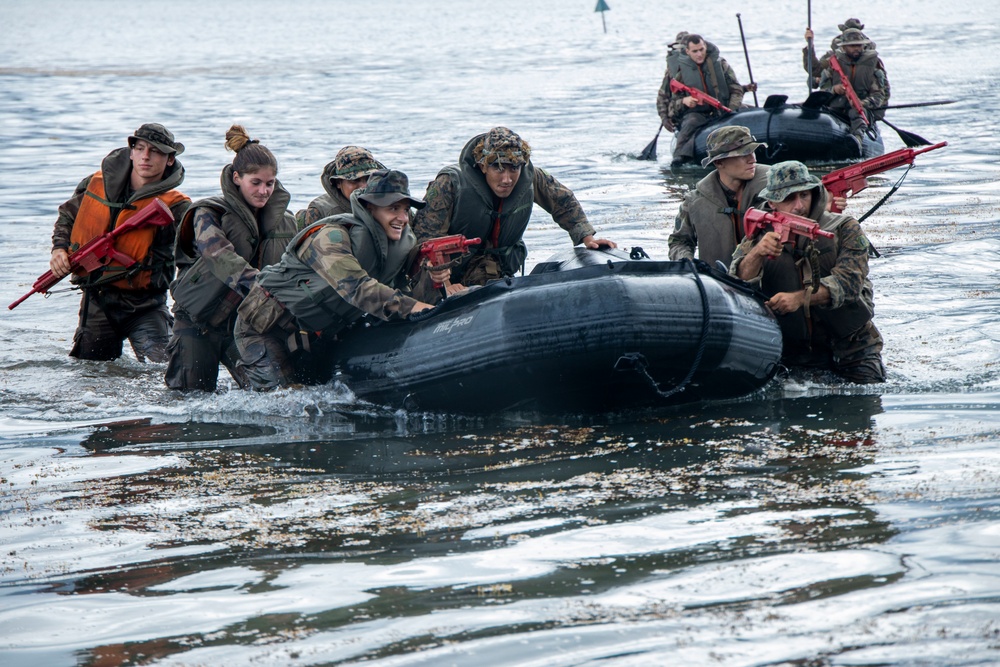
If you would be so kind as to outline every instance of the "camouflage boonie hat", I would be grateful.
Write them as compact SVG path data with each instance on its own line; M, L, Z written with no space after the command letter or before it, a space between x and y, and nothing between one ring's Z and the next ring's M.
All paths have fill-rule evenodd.
M375 159L370 151L362 147L356 146L346 146L339 150L333 161L334 173L332 180L342 179L353 180L371 175L377 171L387 169L384 165Z
M531 151L530 146L515 133L504 127L494 127L486 135L473 149L473 156L477 164L486 165L496 163L518 165L527 164Z
M676 46L680 44L684 38L688 36L688 31L681 31L677 33L674 41L667 46Z
M855 18L849 18L843 23L838 25L838 27L842 32L848 29L854 29L863 30L865 25L859 19Z
M768 172L766 188L760 192L760 197L771 202L782 202L790 195L801 191L813 189L822 185L821 180L810 174L808 168L803 163L796 161L786 161L771 166Z
M403 172L396 170L380 170L371 174L367 184L363 190L359 191L358 199L372 204L376 206L388 206L403 199L408 199L412 207L419 209L425 206L426 202L411 195L408 188L408 178Z
M178 155L184 152L185 148L183 144L174 140L174 135L161 124L157 123L148 123L140 126L133 135L129 136L127 140L130 148L134 147L136 140L142 140L148 142L161 152L168 155Z
M756 142L749 129L742 126L726 126L712 131L706 139L707 157L702 160L702 167L706 167L718 160L730 157L750 155L760 146L768 146L762 142Z
M851 45L866 45L870 43L870 39L869 41L860 30L851 28L844 31L840 38L840 47Z

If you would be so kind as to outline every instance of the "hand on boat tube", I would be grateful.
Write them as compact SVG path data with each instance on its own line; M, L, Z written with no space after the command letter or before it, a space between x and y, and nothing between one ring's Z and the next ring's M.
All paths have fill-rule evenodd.
M584 236L581 242L586 247L590 249L598 249L602 247L612 248L613 249L618 247L615 242L605 239L595 239L593 235Z

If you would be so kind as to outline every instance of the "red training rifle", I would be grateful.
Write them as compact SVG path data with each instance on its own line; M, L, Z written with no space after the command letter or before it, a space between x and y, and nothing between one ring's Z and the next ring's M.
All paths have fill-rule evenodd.
M834 54L829 60L831 68L840 76L842 86L844 87L844 92L852 106L858 114L866 129L869 125L869 121L865 110L861 101L844 71L836 56Z
M675 79L671 79L670 84L670 89L672 93L683 93L694 98L697 102L711 106L718 110L724 111L732 114L732 110L725 106L720 101L704 92L686 85Z
M458 234L426 240L421 244L418 256L414 264L411 274L415 274L417 269L421 268L426 263L430 270L442 269L451 262L454 255L467 254L469 247L481 243L481 238L468 239L463 235ZM432 287L439 288L443 285L439 283L434 283Z
M899 149L890 153L833 171L823 177L822 182L826 189L830 191L834 197L846 197L849 192L852 196L868 187L867 176L884 172L906 164L912 165L916 155L940 148L948 145L946 141L917 150L906 148ZM831 212L840 213L841 209L831 202Z
M141 211L108 233L92 239L69 256L70 272L82 276L86 275L107 266L113 261L125 267L130 267L136 264L136 260L115 248L115 240L120 236L134 230L148 225L163 226L174 223L174 218L169 208L161 200L157 199ZM51 270L41 275L34 283L30 291L8 306L11 311L30 296L37 293L45 294L65 276L56 277Z
M788 213L773 211L764 211L757 209L749 208L744 217L744 226L746 235L752 238L769 226L771 230L779 234L781 244L792 242L792 236L801 236L814 240L819 237L834 238L834 233L822 230L818 223L808 218Z

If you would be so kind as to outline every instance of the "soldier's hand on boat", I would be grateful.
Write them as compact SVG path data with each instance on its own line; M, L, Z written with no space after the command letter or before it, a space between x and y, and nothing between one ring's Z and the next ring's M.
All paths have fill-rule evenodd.
M781 292L776 294L765 303L775 314L787 314L795 312L804 306L806 297L806 289L794 292Z
M416 303L410 312L411 315L425 311L430 309L434 307L433 305L422 301L417 301Z
M462 292L468 289L465 285L461 284L454 284L448 281L444 281L443 283L446 291L446 295L450 297L451 296Z
M69 254L67 250L62 248L57 248L52 251L50 262L50 269L54 277L61 278L70 273L71 267L69 259Z
M604 239L595 239L592 235L584 236L581 242L586 247L590 249L598 249L602 247L605 247L613 249L618 247L616 243L610 240Z

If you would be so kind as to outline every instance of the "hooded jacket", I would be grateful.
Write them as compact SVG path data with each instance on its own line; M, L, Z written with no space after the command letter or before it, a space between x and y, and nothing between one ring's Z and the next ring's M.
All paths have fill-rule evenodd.
M321 178L321 184L325 192L311 201L306 209L299 211L295 214L296 221L300 228L307 226L323 218L344 213L352 213L351 202L343 194L335 184L333 179L336 178L336 160L326 163Z

